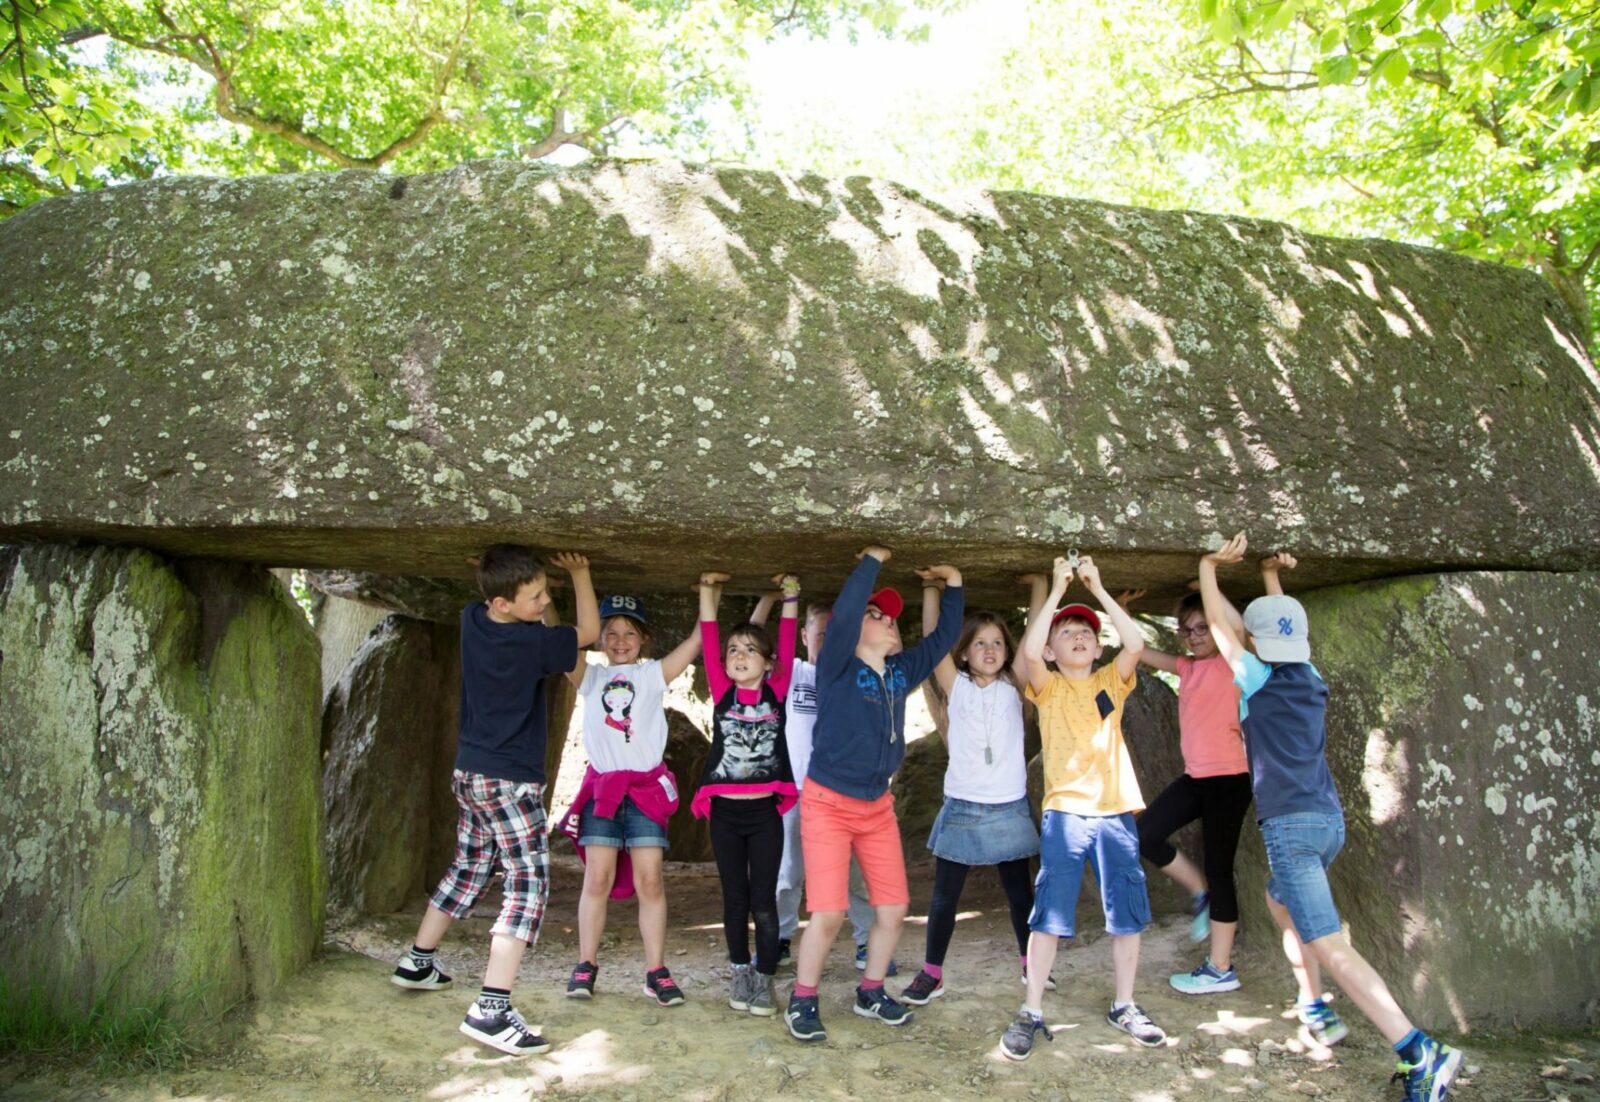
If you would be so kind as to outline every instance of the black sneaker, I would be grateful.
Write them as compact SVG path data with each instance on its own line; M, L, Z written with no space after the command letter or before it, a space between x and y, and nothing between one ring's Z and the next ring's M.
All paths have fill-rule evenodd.
M544 1053L550 1049L550 1043L528 1026L517 1011L511 1008L487 1014L483 1013L475 1000L460 1027L460 1032L485 1045L515 1056L521 1056Z
M1053 1041L1053 1034L1042 1019L1024 1009L1019 1011L1012 1023L1006 1028L1001 1041L1001 1052L1007 1058L1017 1062L1025 1061L1031 1055L1035 1033L1042 1033L1046 1040Z
M912 1020L914 1014L901 1003L890 996L884 988L876 987L869 990L858 986L853 1011L861 1016L877 1019L893 1026L900 1026Z
M787 938L782 938L779 942L778 956L775 966L780 967L791 963L791 939Z
M391 983L407 989L428 990L442 989L451 986L452 978L440 971L435 962L431 960L425 965L419 965L409 951L399 961L391 977Z
M566 996L570 998L589 999L593 997L595 983L599 967L591 962L584 961L574 966L566 990Z
M923 1006L933 999L941 997L946 993L941 978L935 978L925 971L919 970L913 981L902 990L901 1001L916 1006Z
M785 1020L789 1033L796 1039L803 1042L818 1042L826 1040L827 1035L820 1018L818 999L815 995L802 997L791 995L785 1015Z
M1146 1047L1154 1047L1162 1044L1166 1038L1164 1031L1152 1021L1143 1009L1136 1004L1129 1004L1120 1010L1114 1009L1107 1013L1107 1021L1114 1027L1127 1033L1139 1044Z
M672 978L668 969L663 967L647 973L643 991L661 1006L666 1007L681 1005L685 1000L683 994Z

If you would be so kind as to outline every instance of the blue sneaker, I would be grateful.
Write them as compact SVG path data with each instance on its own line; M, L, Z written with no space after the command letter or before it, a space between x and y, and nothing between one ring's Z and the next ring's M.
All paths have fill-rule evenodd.
M791 995L785 1015L785 1022L789 1032L796 1039L803 1042L816 1042L825 1041L827 1036L821 1021L817 996L802 996Z
M1447 1089L1457 1076L1464 1054L1426 1036L1422 1043L1423 1049L1421 1057L1415 1065L1400 1061L1390 1081L1401 1081L1404 1087L1403 1102L1439 1102L1447 1096Z
M1308 1006L1297 1005L1297 1014L1302 1024L1302 1040L1329 1048L1348 1037L1349 1030L1336 1013L1326 1002L1320 1000Z
M1191 940L1198 942L1208 938L1210 930L1209 895L1206 891L1195 894L1191 900L1191 910L1192 918L1190 934Z
M875 1018L890 1025L897 1026L904 1025L913 1019L913 1013L906 1006L889 995L882 986L869 989L857 987L854 1008L855 1013L864 1017Z
M1228 992L1238 990L1241 986L1233 968L1219 970L1208 957L1203 964L1188 973L1176 974L1169 977L1169 984L1182 994L1195 996Z
M857 945L855 957L855 968L859 971L865 971L867 964L867 945ZM894 977L899 973L897 962L891 959L886 972L886 977Z

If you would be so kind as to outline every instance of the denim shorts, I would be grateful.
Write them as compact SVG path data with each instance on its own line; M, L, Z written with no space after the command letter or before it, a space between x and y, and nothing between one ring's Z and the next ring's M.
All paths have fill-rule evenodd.
M1327 870L1344 845L1345 826L1342 814L1300 812L1271 817L1260 823L1271 875L1267 888L1269 895L1288 910L1297 933L1303 942L1309 942L1339 931L1342 926L1327 877Z
M620 849L657 848L665 849L668 845L665 829L642 812L631 798L625 796L614 817L606 818L595 814L595 801L591 800L585 806L581 814L578 846L603 846Z
M1152 919L1145 874L1140 862L1138 838L1133 816L1127 813L1114 816L1086 816L1048 810L1044 815L1041 833L1041 868L1035 884L1035 902L1029 921L1030 930L1062 937L1075 936L1075 914L1086 860L1099 880L1107 933L1118 935L1138 934Z
M931 830L927 845L930 851L939 858L970 866L997 865L1008 861L1035 856L1039 851L1039 836L1027 797L1012 802L995 804L966 801L946 796L941 810Z

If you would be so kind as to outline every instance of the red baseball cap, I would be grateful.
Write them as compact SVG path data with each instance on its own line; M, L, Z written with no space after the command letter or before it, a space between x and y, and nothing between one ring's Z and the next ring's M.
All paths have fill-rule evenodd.
M893 620L897 620L904 607L904 603L901 596L895 589L886 587L873 593L869 599L868 604L878 608Z
M1071 617L1081 618L1089 623L1097 635L1101 629L1101 622L1097 613L1089 606L1079 603L1063 606L1052 618L1051 627L1052 631L1058 623L1064 619Z

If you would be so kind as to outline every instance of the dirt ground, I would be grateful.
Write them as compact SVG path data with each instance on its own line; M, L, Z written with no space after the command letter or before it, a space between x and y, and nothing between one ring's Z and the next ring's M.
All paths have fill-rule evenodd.
M462 922L442 946L441 961L457 982L448 992L406 992L386 982L393 961L408 945L420 910L331 929L326 954L280 992L218 1024L219 1040L180 1070L122 1073L89 1061L13 1060L0 1065L0 1096L17 1099L302 1100L306 1102L403 1097L440 1100L553 1098L737 1100L773 1097L856 1099L915 1096L1081 1102L1175 1102L1180 1099L1362 1100L1399 1097L1390 1049L1345 1002L1338 1003L1353 1033L1332 1053L1302 1043L1291 1014L1293 984L1274 944L1243 944L1237 958L1243 990L1220 996L1186 999L1167 986L1166 976L1199 962L1183 918L1160 919L1145 936L1137 998L1170 1035L1163 1049L1141 1050L1102 1021L1112 992L1109 950L1095 906L1081 909L1082 936L1057 959L1058 992L1046 996L1047 1017L1059 1031L1023 1065L1001 1057L997 1042L1022 997L1002 897L992 876L972 878L946 967L947 996L917 1011L913 1023L896 1029L849 1012L855 978L846 935L836 943L821 994L829 1041L805 1047L789 1038L779 1018L759 1019L727 1008L719 887L711 866L669 864L669 964L689 999L681 1008L660 1009L641 994L643 971L632 903L614 904L595 999L586 1003L562 998L567 972L576 959L576 859L556 857L552 903L540 942L523 965L514 1000L555 1044L549 1055L517 1059L477 1046L456 1031L482 976L492 914ZM1589 1074L1600 1061L1600 1031L1572 1031L1554 1035L1446 1036L1466 1049L1470 1075L1452 1097L1485 1102L1595 1102L1600 1094ZM931 868L912 865L913 915L901 943L896 992L919 964ZM779 973L780 997L793 979L787 969Z

